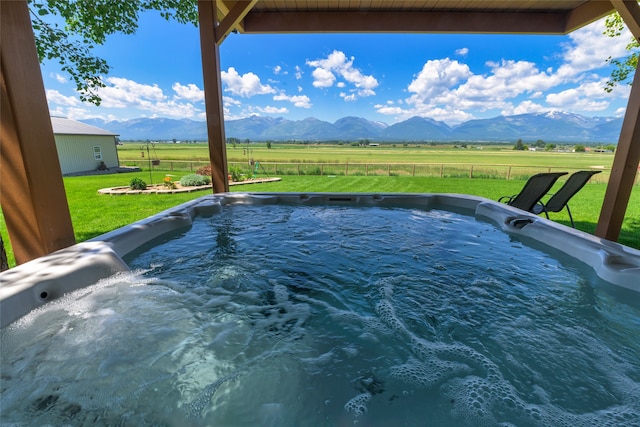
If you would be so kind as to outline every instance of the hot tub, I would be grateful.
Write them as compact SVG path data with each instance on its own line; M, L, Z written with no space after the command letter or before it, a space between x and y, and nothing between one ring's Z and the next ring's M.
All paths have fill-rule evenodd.
M456 195L376 194L229 194L202 197L131 225L0 274L0 311L2 322L3 422L68 424L269 425L417 425L429 420L431 425L635 425L640 421L640 360L640 252L483 198Z

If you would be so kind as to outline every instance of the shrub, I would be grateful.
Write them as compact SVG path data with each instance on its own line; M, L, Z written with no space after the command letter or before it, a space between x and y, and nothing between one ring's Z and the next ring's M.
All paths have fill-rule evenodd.
M199 168L196 170L196 174L201 175L212 177L212 169L210 164L204 166Z
M243 176L241 168L238 166L234 166L229 169L229 173L231 176L232 181L235 182L244 181L245 177Z
M205 176L198 174L188 174L190 175L183 176L180 180L180 184L185 187L192 186L199 186L206 185L210 184L211 180L209 176Z
M147 186L145 182L142 179L138 178L134 178L130 181L129 188L133 190L146 190Z

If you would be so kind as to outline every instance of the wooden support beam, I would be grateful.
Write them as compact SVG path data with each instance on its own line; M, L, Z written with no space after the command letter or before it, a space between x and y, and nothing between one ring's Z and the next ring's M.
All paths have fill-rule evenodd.
M228 15L232 7L227 4L227 0L216 0L217 14L218 18L222 17L222 19ZM242 22L238 22L236 26L236 27L240 33L244 31L243 24Z
M565 29L565 33L569 33L589 24L610 14L615 11L614 7L609 1L603 0L593 0L579 6L568 14L567 21Z
M618 239L640 162L640 74L637 68L634 79L620 136L615 155L611 173L595 234L600 237L615 241ZM640 40L640 7L636 0L611 0L611 3L616 9L635 38Z
M634 78L625 116L623 122L620 136L616 150L613 164L599 219L594 235L617 242L640 162L640 73L637 68Z
M384 10L352 11L342 11L262 12L252 12L244 18L244 32L249 34L258 33L434 33L448 33L527 34L565 34L568 20L567 12L501 12L455 11L388 11Z
M229 192L228 174L222 93L219 47L216 41L216 16L217 8L214 0L198 0L198 6L201 52L202 60L205 103L210 162L212 167L212 176L213 192Z
M640 7L636 0L611 0L612 4L620 15L633 36L638 40L640 40Z
M1 104L0 109L0 201L17 265L74 244L75 240L51 122L27 4L26 0L3 2L0 8L0 37L2 44L0 55Z
M215 30L216 40L217 44L221 44L231 31L234 30L246 15L253 7L258 0L252 0L248 1L238 1L229 11L226 15L219 23Z

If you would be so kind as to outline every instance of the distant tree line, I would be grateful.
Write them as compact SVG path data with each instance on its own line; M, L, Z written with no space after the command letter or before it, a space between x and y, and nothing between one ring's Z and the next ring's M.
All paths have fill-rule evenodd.
M531 144L536 149L543 149L546 151L553 151L559 149L557 144L551 143L546 143L542 140L538 139L535 143ZM592 145L596 151L609 152L615 152L616 146L612 144L605 145L601 144ZM522 139L518 139L513 147L513 151L514 150L524 151L529 150L529 146L523 143ZM588 150L584 144L576 144L572 146L574 152L585 152ZM562 144L565 150L573 144Z
M505 141L445 141L423 140L419 141L413 140L409 141L405 140L401 141L363 139L353 140L316 140L300 139L278 140L267 140L253 141L247 137L243 139L229 136L226 140L227 145L231 145L234 149L239 146L253 144L257 143L266 144L267 148L271 148L275 144L326 145L348 145L354 147L364 147L382 145L392 146L396 147L400 145L403 147L427 145L432 146L444 145L456 148L467 148L471 145L475 146L492 145L511 145L512 143ZM564 146L565 150L569 147L580 148L592 147L597 150L608 151L614 152L616 147L614 144L590 143L578 144L567 142L561 142L549 143L539 139L534 142L526 144L522 139L518 139L516 143L513 147L514 150L529 150L530 147L534 147L538 150L552 151Z
M576 151L587 151L587 147L597 152L615 152L616 144L588 143L577 144L569 142L561 142L549 143L539 139L535 142L525 143L522 139L518 139L514 146L512 142L504 141L435 141L431 140L417 141L396 141L361 139L355 141L349 140L267 140L253 141L248 138L229 137L225 139L228 146L236 148L258 143L265 144L267 148L272 148L274 144L328 145L348 145L354 147L365 147L381 145L396 147L447 146L466 149L470 146L512 146L514 150L527 151L531 146L539 150L551 151L572 148ZM207 140L180 140L174 139L154 140L147 139L145 143L159 143L206 144ZM129 143L137 143L144 142L137 139L118 139L116 144Z

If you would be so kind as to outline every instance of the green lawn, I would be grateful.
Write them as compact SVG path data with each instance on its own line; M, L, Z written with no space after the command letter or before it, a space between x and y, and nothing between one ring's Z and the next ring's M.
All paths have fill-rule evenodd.
M577 169L590 168L594 166L610 167L614 157L613 153L574 153L535 151L517 151L508 146L483 146L476 148L471 145L466 149L449 146L434 146L409 144L406 148L401 144L385 144L374 147L353 147L349 145L311 145L274 143L270 149L264 144L238 144L235 149L230 145L227 150L227 161L232 162L245 162L250 159L262 162L321 163L438 163L510 165L517 166L533 166L565 168L569 165ZM141 143L126 143L118 147L118 155L121 162L128 164L133 162L146 168L149 157L163 161L175 160L208 162L209 157L207 144L158 144L147 154L146 150L141 150Z
M194 198L209 194L208 190L184 194L170 194L122 195L118 196L98 195L97 190L101 188L127 185L132 178L139 177L149 183L149 172L75 177L66 177L64 182L77 242L83 241L149 216ZM513 180L387 176L283 176L279 182L233 186L231 191L250 192L316 192L411 193L453 193L477 195L495 200L504 195L516 194L522 187L524 180ZM590 183L572 199L571 206L577 228L590 233L594 231L607 184ZM640 187L635 186L619 242L640 249ZM553 220L569 225L568 215L564 212L552 215ZM7 247L9 241L4 220L0 217L0 231ZM152 181L158 183L162 181L166 171L154 171ZM9 249L10 266L15 264L12 253Z

